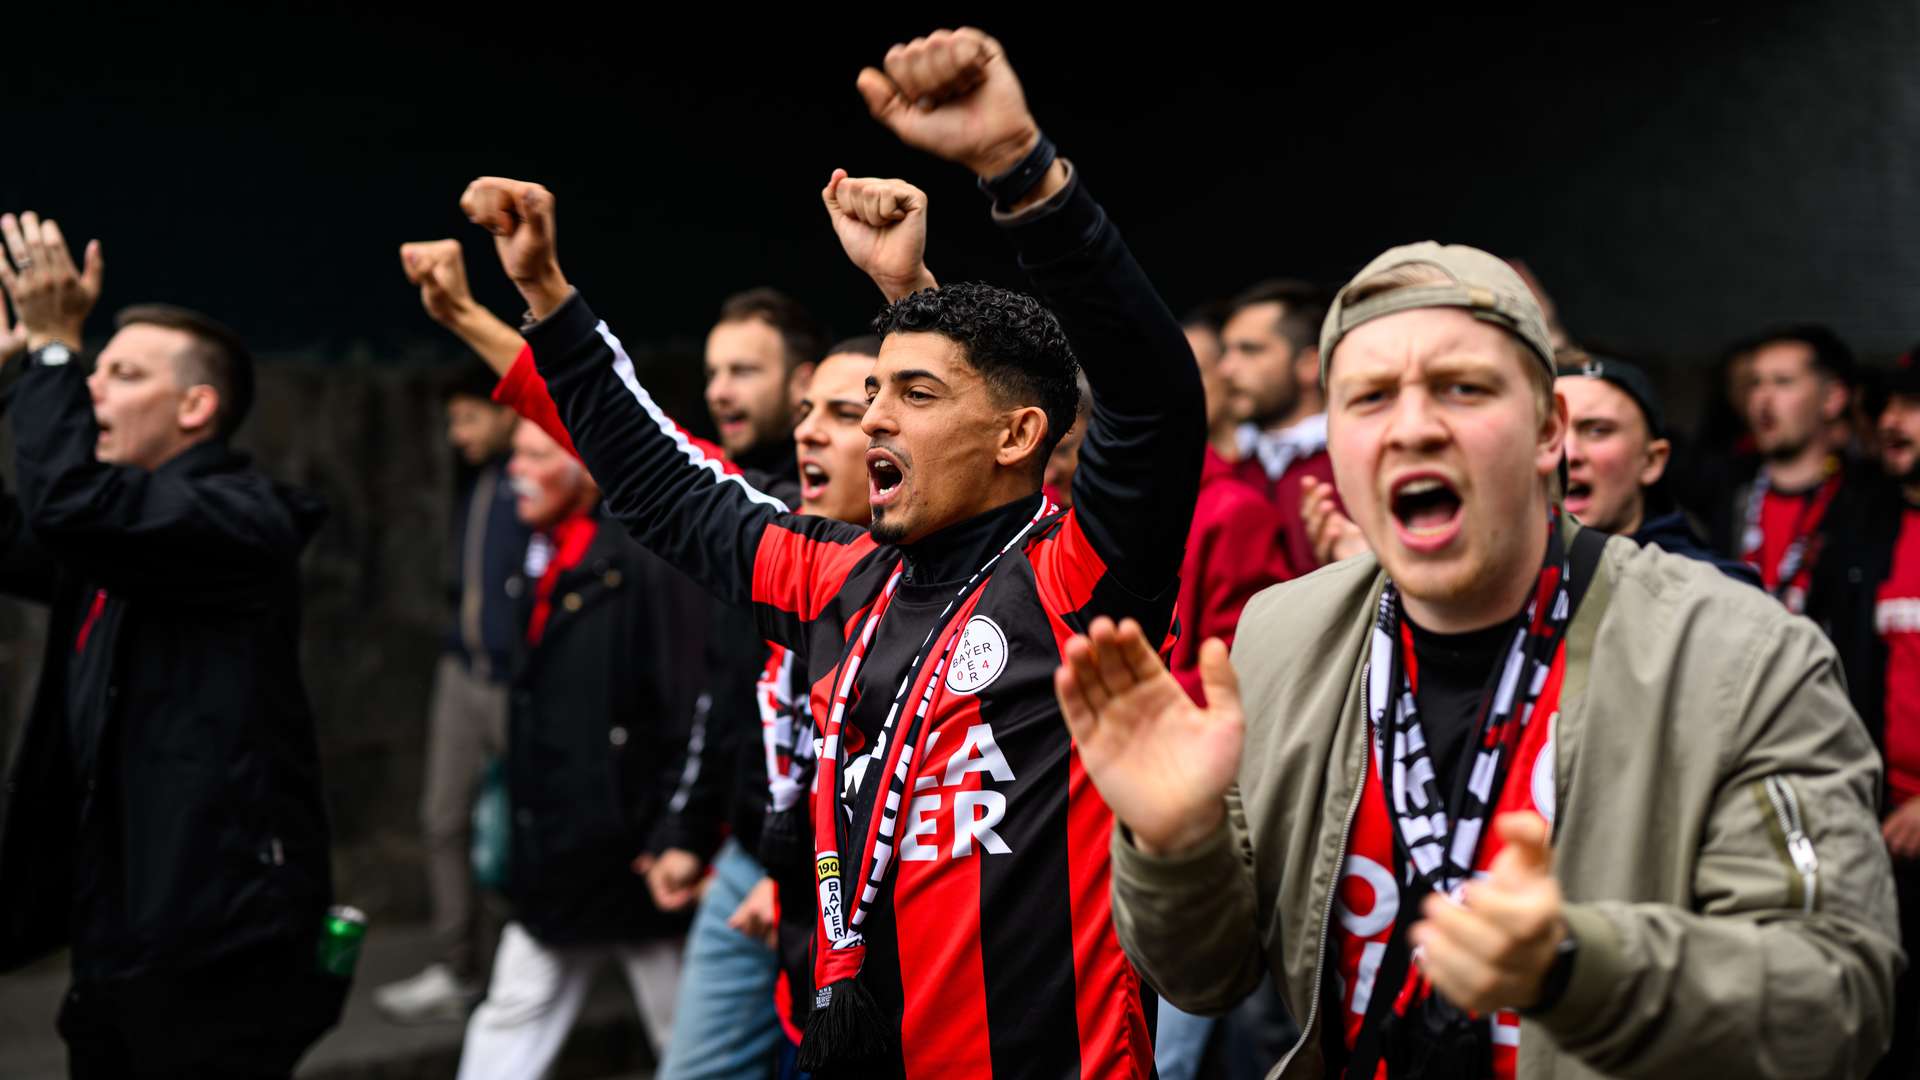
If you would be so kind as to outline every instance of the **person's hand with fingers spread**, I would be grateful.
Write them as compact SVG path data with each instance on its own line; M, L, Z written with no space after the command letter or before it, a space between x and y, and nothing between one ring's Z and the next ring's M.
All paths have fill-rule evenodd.
M1200 670L1208 707L1196 706L1150 646L1139 624L1130 618L1118 626L1102 616L1067 644L1065 662L1055 673L1056 696L1087 773L1116 817L1132 831L1136 845L1149 854L1170 854L1191 848L1207 838L1225 817L1225 796L1237 775L1244 730L1237 682L1224 644L1212 638L1201 647Z
M857 76L857 87L872 115L909 145L966 167L981 179L996 179L1014 169L1041 143L1041 132L1027 105L1022 88L999 42L975 28L938 31L888 50L881 68L867 67ZM1045 179L1028 191L1014 210L1045 200L1067 183L1065 162L1054 160Z
M433 320L456 334L499 374L506 374L525 344L518 332L474 300L467 280L462 245L454 239L402 243L400 252L403 268L408 280L419 287L422 306Z
M1409 941L1415 948L1415 960L1437 990L1457 1006L1479 1013L1528 1008L1539 1002L1545 979L1568 932L1563 915L1564 900L1559 884L1551 875L1550 829L1544 819L1530 812L1500 814L1493 826L1503 845L1485 877L1466 883L1460 903L1430 893L1422 904L1423 920L1409 928Z
M1301 511L1318 565L1322 566L1364 553L1367 549L1366 540L1356 524L1337 508L1334 487L1311 476L1304 478L1302 484Z
M928 201L923 191L899 179L850 178L844 169L836 169L821 194L834 229L849 259L872 279L890 302L925 288L938 286L925 264Z
M86 318L96 303L102 287L104 261L98 240L90 241L84 253L84 269L76 268L58 224L52 219L42 221L34 211L0 215L0 238L4 238L6 257L0 259L0 287L11 297L19 324L25 329L27 347L37 349L56 340L76 349L80 346Z
M471 182L459 202L468 219L493 234L500 263L536 318L543 318L566 300L571 290L557 262L555 198L540 184L497 177L483 177Z

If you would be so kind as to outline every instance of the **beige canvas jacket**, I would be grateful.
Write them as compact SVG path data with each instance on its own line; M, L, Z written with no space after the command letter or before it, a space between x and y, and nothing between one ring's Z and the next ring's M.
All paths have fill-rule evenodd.
M1554 867L1580 947L1566 997L1546 1015L1522 1021L1519 1080L1618 1077L1835 1077L1864 1075L1888 1044L1893 979L1901 963L1890 866L1875 811L1881 771L1873 743L1849 704L1834 652L1813 624L1709 566L1617 538L1607 542L1592 584L1568 631L1566 676L1554 730ZM1180 1008L1202 1013L1229 1009L1269 971L1306 1034L1269 1077L1319 1077L1325 1070L1320 1041L1331 1001L1325 989L1335 882L1343 864L1369 745L1363 695L1369 629L1385 577L1366 555L1262 592L1245 610L1233 653L1246 707L1246 745L1226 824L1201 847L1168 859L1148 857L1116 831L1112 871L1116 923L1123 946L1153 986Z

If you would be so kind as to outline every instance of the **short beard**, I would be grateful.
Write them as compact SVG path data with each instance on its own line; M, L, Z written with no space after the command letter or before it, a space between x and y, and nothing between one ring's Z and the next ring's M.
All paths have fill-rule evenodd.
M1773 448L1762 451L1762 457L1769 462L1787 462L1799 457L1811 443L1811 439L1799 441L1790 445L1777 445Z
M1298 406L1300 399L1299 388L1296 382L1284 396L1275 401L1271 409L1261 410L1258 415L1251 417L1251 422L1263 431L1270 430L1276 425L1288 419Z
M903 526L888 523L883 520L885 507L873 510L873 516L869 529L870 534L877 543L885 545L899 544L906 539L906 531Z

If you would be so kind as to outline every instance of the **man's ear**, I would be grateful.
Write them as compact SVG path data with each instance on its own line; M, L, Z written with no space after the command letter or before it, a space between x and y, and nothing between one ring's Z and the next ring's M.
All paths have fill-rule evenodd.
M1043 457L1041 448L1047 432L1048 423L1045 411L1036 405L1014 409L1008 416L1007 424L996 453L996 465L1012 467Z
M787 381L788 405L790 412L797 411L802 400L805 396L815 369L813 361L795 365L788 374Z
M1324 396L1324 388L1321 384L1319 370L1320 366L1318 348L1317 344L1304 346L1296 349L1293 361L1296 380L1301 386L1318 389Z
M1536 466L1542 476L1557 471L1564 457L1566 440L1570 425L1570 412L1565 398L1556 388L1552 393L1551 405L1541 420L1539 435L1540 443Z
M177 411L177 424L182 431L190 434L212 429L217 421L220 403L218 390L210 384L201 383L189 386L183 391Z
M1639 474L1638 483L1642 488L1650 487L1659 482L1670 460L1672 445L1670 440L1663 438L1655 438L1648 443L1646 451L1646 459Z
M1851 398L1851 390L1844 382L1837 378L1827 378L1822 410L1824 419L1829 422L1838 421L1846 416Z

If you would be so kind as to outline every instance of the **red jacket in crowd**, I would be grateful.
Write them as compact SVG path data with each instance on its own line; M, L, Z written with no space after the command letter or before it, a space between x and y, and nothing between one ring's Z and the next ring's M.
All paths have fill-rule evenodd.
M1199 493L1181 571L1177 610L1182 630L1170 656L1172 673L1195 701L1204 704L1198 669L1200 644L1210 637L1218 637L1231 646L1242 609L1255 592L1295 575L1283 546L1284 516L1268 501L1265 491L1238 476L1238 467L1209 447L1205 452Z

